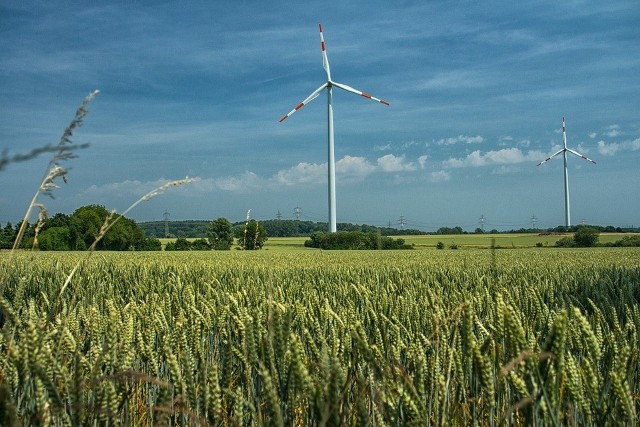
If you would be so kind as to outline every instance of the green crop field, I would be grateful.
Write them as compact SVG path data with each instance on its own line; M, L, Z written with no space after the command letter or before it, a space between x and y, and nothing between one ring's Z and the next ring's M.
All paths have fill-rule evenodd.
M528 233L520 234L471 234L449 235L423 235L393 236L394 239L404 239L406 243L413 244L415 249L430 249L435 248L438 242L442 242L446 249L455 244L461 249L470 248L489 248L493 245L499 248L532 248L539 244L545 247L553 247L557 241L564 237L571 237L574 233L541 235ZM309 237L269 237L265 244L263 249L282 251L305 250L304 243ZM612 243L625 236L634 235L631 233L599 233L599 243ZM162 245L176 240L167 238L161 238Z
M271 239L263 251L111 253L0 252L0 425L205 425L378 426L421 425L460 426L637 425L640 408L640 253L637 248L600 248L580 249L530 248L514 243L518 250L474 249L475 243L455 237L465 250L432 249L442 236L416 237L420 250L355 252L300 249L303 239ZM496 238L496 246L509 247L512 237Z

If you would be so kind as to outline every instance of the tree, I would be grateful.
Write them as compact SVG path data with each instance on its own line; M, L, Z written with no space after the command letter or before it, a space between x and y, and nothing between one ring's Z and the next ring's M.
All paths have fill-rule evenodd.
M576 246L581 247L591 247L596 246L599 239L599 232L596 228L588 226L584 226L578 228L574 235L573 239Z
M241 232L242 233L238 238L238 242L241 247L246 250L256 250L261 249L268 237L266 231L262 225L254 220L250 220Z
M12 225L9 221L4 228L0 230L0 249L11 249L16 233L12 226Z
M150 238L146 238L143 245L139 250L146 251L161 251L162 249L162 245L161 241L157 238L153 237L148 237Z
M189 241L185 238L178 238L175 242L171 242L167 243L165 247L165 251L186 251L191 250L191 246Z
M190 243L190 250L199 251L206 251L211 250L211 246L207 240L202 238L198 239L196 239L191 242Z
M38 235L38 249L46 251L66 251L70 250L69 245L69 229L66 227L49 227Z
M209 244L213 250L229 250L233 244L233 226L225 217L220 217L210 223L207 233Z
M574 247L575 245L575 240L569 237L564 237L557 241L556 241L555 245L558 247Z

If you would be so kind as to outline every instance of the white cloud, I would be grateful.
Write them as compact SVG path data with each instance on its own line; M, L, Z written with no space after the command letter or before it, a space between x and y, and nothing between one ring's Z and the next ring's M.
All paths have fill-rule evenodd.
M327 167L326 163L320 164L302 162L297 165L285 170L278 171L276 175L274 175L273 179L277 184L289 186L297 184L314 183L318 183L326 180L326 175Z
M396 156L392 154L388 154L377 159L375 165L364 157L346 156L336 162L336 174L339 180L340 177L359 180L375 172L382 172L386 173L391 172L414 171L418 168L411 162L406 162L404 156ZM320 183L326 183L327 177L327 163L318 164L302 162L295 166L277 172L271 179L274 184L290 186L299 184Z
M352 177L364 177L374 172L376 168L366 159L362 157L355 157L347 155L336 162L336 174L340 175L344 175ZM382 158L389 157L394 155L388 154ZM325 176L326 174L326 163L325 165Z
M544 153L537 151L530 151L525 154L518 148L508 148L495 151L490 151L483 154L480 150L474 151L463 158L452 158L443 162L444 166L449 168L470 167L479 167L494 164L515 164L527 161L536 161L544 157Z
M620 143L607 143L602 140L598 142L598 152L602 155L611 156L615 155L619 151L636 151L640 150L640 137L632 141L627 141Z
M458 143L473 144L480 143L484 142L484 138L480 136L475 136L457 135L459 136L446 138L435 141L435 145L453 145Z
M588 134L589 138L594 139L597 135L597 133L596 132L592 132Z
M378 145L374 146L374 151L388 151L392 149L392 147L390 143L389 144L383 145Z
M608 130L604 134L610 137L615 137L619 135L620 133L620 126L616 124L614 124L607 127Z
M224 191L241 192L245 192L257 188L261 188L263 185L263 179L254 173L247 171L237 177L228 177L214 180L215 186L217 188Z
M449 181L451 177L450 173L446 171L442 170L441 171L433 172L430 174L430 178L431 182L442 182Z
M418 158L418 162L420 166L421 169L423 169L426 167L427 159L428 161L428 157L427 155L423 155Z
M391 154L389 154L384 156L377 159L377 163L380 169L385 172L413 171L417 169L413 163L405 163L405 157L403 156L398 157Z

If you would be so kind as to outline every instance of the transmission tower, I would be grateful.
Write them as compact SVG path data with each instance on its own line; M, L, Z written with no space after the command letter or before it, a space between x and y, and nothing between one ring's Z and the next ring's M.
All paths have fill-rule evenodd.
M483 213L479 219L479 222L481 226L482 231L484 232L484 227L486 220L486 219Z
M300 216L302 212L302 208L297 206L297 207L294 208L294 214L297 220L299 220Z
M277 220L281 220L281 214L279 210L278 211L276 216Z
M163 214L164 226L164 234L165 238L168 238L169 236L169 217L170 215L167 209L166 211L166 208Z
M531 218L532 227L533 229L537 229L537 224L538 220L536 216L534 214Z
M402 230L406 224L406 220L404 216L402 215L401 215L399 220L398 221L399 226L400 224L400 229Z

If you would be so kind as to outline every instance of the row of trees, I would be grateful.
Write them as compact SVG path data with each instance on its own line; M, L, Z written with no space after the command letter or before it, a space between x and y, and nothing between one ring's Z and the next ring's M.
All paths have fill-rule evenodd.
M358 231L340 231L335 233L319 232L313 233L308 240L304 242L305 247L316 248L328 250L369 250L412 249L412 246L405 243L404 239L393 239L389 237L382 236L377 233L365 233Z
M79 208L70 215L59 213L45 220L36 237L36 224L30 224L22 244L23 248L35 247L41 250L54 250L63 251L86 250L93 244L100 232L107 218L112 215L110 221L115 221L95 247L98 250L113 250L117 251L130 250L161 250L161 242L155 238L146 238L144 231L133 220L110 213L105 207L98 205L90 205ZM11 248L21 224L17 223L15 230L9 222L2 230L0 237L0 248L6 249Z
M145 231L132 220L109 212L105 207L98 205L90 205L79 208L70 215L59 213L45 220L36 234L36 224L29 225L21 247L26 248L34 247L46 251L85 251L96 241L96 237L103 232L103 236L95 247L96 250L106 250L121 251L128 250L149 251L162 250L162 245L158 237L145 237ZM262 224L254 220L233 226L227 219L221 217L209 223L205 232L207 237L189 241L185 238L180 238L166 245L166 250L230 250L235 241L240 249L253 250L262 248L267 238L267 233ZM20 223L14 228L10 222L4 228L0 228L0 249L11 249L20 228ZM112 225L105 233L102 229L108 217Z
M635 235L625 236L621 239L611 243L599 244L599 240L600 228L591 226L579 226L572 237L564 237L556 242L556 246L561 247L590 247L599 246L622 247L640 247L640 235Z
M233 225L225 217L221 217L211 222L207 232L207 236L211 249L216 250L229 250L233 246L235 237L239 248L247 250L254 250L261 249L268 238L268 234L264 226L260 223L254 220L248 221L242 225Z
M206 232L207 239L200 238L189 242L186 238L179 238L174 242L168 243L165 247L165 251L211 250L230 250L236 240L238 249L251 250L261 249L268 237L265 229L261 224L254 220L250 220L242 225L234 225L224 217L220 217L210 223Z

